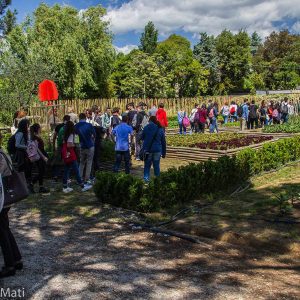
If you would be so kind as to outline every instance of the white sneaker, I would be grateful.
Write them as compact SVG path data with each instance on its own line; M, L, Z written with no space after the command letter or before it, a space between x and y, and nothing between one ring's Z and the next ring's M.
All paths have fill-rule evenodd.
M93 186L88 184L85 184L83 188L82 187L82 192L85 192L93 188Z
M94 183L94 180L91 180L91 179L87 181L86 184L87 185L91 185L91 187Z
M69 193L73 191L73 189L69 187L65 188L63 188L63 193Z

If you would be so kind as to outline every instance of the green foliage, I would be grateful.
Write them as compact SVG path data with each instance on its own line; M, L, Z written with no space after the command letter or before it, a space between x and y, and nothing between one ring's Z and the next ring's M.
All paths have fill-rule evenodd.
M239 152L236 156L231 158L227 156L221 157L215 162L210 160L199 164L191 164L178 168L172 168L165 172L162 172L160 177L153 178L148 185L143 188L142 180L130 175L107 173L98 173L95 188L95 192L100 201L118 206L144 211L156 211L163 209L185 205L192 200L200 197L206 194L214 194L220 192L226 192L246 181L252 176L278 167L290 161L294 161L300 159L300 135L292 138L280 140L274 143L266 143L263 148L258 150L246 149Z
M3 36L7 36L13 29L16 25L16 19L17 21L16 15L17 17L17 12L16 10L12 11L9 9L8 9L5 16L4 16L2 20L0 20L0 30L2 30L3 34Z
M144 52L150 54L150 55L154 53L156 49L158 42L158 31L155 27L153 22L150 21L145 27L144 31L141 36L139 49Z
M94 191L98 198L101 202L108 203L115 206L120 206L124 208L137 208L139 204L139 199L141 199L143 194L143 185L144 185L142 180L133 176L120 173L117 174L109 172L98 172L96 176L97 181L94 187Z
M282 124L278 124L267 126L263 129L264 132L271 133L300 133L300 117L298 116L293 116L295 117L290 117L289 121L286 123Z

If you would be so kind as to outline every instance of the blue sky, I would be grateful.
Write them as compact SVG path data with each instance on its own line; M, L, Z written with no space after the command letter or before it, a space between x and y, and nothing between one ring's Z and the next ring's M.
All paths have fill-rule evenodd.
M197 42L199 32L205 31L211 34L217 35L225 28L236 32L241 29L245 29L250 33L256 31L263 37L267 36L270 32L284 28L288 28L295 33L300 33L300 9L299 0L184 0L70 0L12 0L12 9L16 8L19 13L18 20L23 21L27 14L31 14L41 1L51 5L57 3L65 5L71 5L79 9L84 9L90 6L100 4L106 8L108 12L107 18L111 23L111 29L114 34L114 44L120 51L127 52L137 46L139 42L140 35L146 23L150 20L154 22L160 33L159 39L162 40L172 33L177 33L186 36L193 44Z

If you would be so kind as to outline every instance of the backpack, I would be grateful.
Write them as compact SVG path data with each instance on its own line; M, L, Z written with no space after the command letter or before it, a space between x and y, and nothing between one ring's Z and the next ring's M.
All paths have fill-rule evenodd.
M189 121L188 117L185 116L182 121L183 126L186 128L190 126L190 119Z
M62 158L65 164L70 164L75 161L77 160L76 154L74 149L73 147L69 148L68 149L67 144L68 143L64 142L62 148L62 150L61 155L62 153Z
M198 123L200 120L200 114L198 109L195 113L194 120L195 123Z
M214 111L214 110L215 109L211 108L208 115L209 118L213 118L215 116Z
M274 109L272 113L272 117L275 119L277 119L279 117L279 113L277 109Z
M230 110L230 114L233 115L235 114L236 110L234 106L232 106Z
M288 114L288 105L284 103L282 106L282 113L284 114Z
M41 158L38 149L38 142L35 140L30 140L28 143L26 151L30 162L35 162L39 160Z
M240 119L243 115L243 106L245 105L242 105L238 107L237 112L238 117L240 117Z
M142 130L148 125L149 121L149 116L148 115L144 115L142 122L140 126L141 131Z
M15 135L12 135L8 140L7 146L7 150L9 154L10 155L14 155L16 152L16 145L15 147L16 142Z
M114 128L118 125L120 124L120 118L118 116L114 115L113 114L111 121L111 127Z
M256 106L254 105L250 105L249 116L250 118L255 119L257 117Z

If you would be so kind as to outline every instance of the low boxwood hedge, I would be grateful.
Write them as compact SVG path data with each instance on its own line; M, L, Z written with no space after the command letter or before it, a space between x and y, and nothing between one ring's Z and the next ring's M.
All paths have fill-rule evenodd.
M125 208L137 210L145 212L156 211L163 209L186 204L202 195L229 191L246 181L253 175L276 168L288 162L300 159L300 136L280 140L274 143L266 143L260 150L247 149L243 150L233 157L224 156L215 161L210 160L197 164L191 164L177 168L172 168L165 172L162 172L160 177L153 178L146 187L141 179L131 175L120 174L116 174L109 172L98 172L95 187L95 193L99 200L102 202Z

